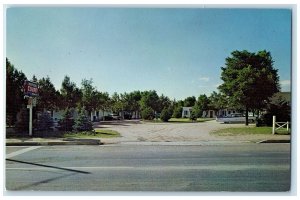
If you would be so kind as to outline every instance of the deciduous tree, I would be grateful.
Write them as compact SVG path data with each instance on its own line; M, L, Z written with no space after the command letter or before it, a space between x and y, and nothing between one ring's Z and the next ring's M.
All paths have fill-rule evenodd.
M78 89L75 83L70 81L70 77L66 76L65 75L64 81L63 79L61 90L60 89L62 99L62 103L64 108L76 108L80 102L81 100L82 94L79 88Z
M196 102L196 98L193 96L189 97L187 97L184 101L184 106L186 107L190 107L194 106Z
M238 106L242 106L246 112L246 125L248 125L248 111L251 109L259 109L263 108L270 97L280 89L279 85L279 81L278 70L273 67L274 62L271 56L271 53L266 51L260 51L256 53L251 53L245 50L243 51L235 51L231 53L231 56L226 58L225 67L221 67L222 72L221 77L223 84L219 86L220 91L226 95L232 103Z

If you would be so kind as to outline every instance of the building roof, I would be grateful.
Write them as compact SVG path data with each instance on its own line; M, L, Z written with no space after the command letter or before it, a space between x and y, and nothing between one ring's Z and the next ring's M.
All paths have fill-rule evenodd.
M271 102L277 102L281 101L290 102L291 100L291 92L279 92L277 93L276 93L270 98Z

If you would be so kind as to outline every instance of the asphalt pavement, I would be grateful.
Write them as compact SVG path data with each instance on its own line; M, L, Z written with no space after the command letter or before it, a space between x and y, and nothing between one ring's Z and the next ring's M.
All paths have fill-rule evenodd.
M288 191L290 187L290 144L242 144L209 145L92 145L88 146L84 145L15 147L6 147L6 190L11 191L153 191L170 191L174 192L185 191L201 192L206 191L229 191L236 192L240 191L257 192Z

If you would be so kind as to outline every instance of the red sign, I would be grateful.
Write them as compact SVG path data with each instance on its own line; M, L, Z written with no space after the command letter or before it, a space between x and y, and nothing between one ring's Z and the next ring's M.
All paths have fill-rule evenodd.
M31 82L29 81L25 81L24 86L24 94L27 96L38 96L38 87L37 83Z

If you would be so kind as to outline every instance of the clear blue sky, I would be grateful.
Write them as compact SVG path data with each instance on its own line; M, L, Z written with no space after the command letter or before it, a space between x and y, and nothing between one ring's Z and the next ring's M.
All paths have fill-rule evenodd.
M278 69L283 91L289 91L291 67L291 10L285 9L191 9L133 8L90 8L86 7L60 8L51 7L39 8L26 8L17 7L7 9L6 18L6 56L18 69L23 71L30 80L34 74L39 78L49 76L56 89L60 89L63 78L66 74L80 87L81 80L93 78L94 86L101 91L124 93L136 90L148 90L153 89L172 98L183 99L189 96L210 95L212 91L217 91L217 86L222 83L220 77L221 71L220 67L224 66L225 60L233 50L247 50L253 52L264 50L270 51L274 61L274 67Z

